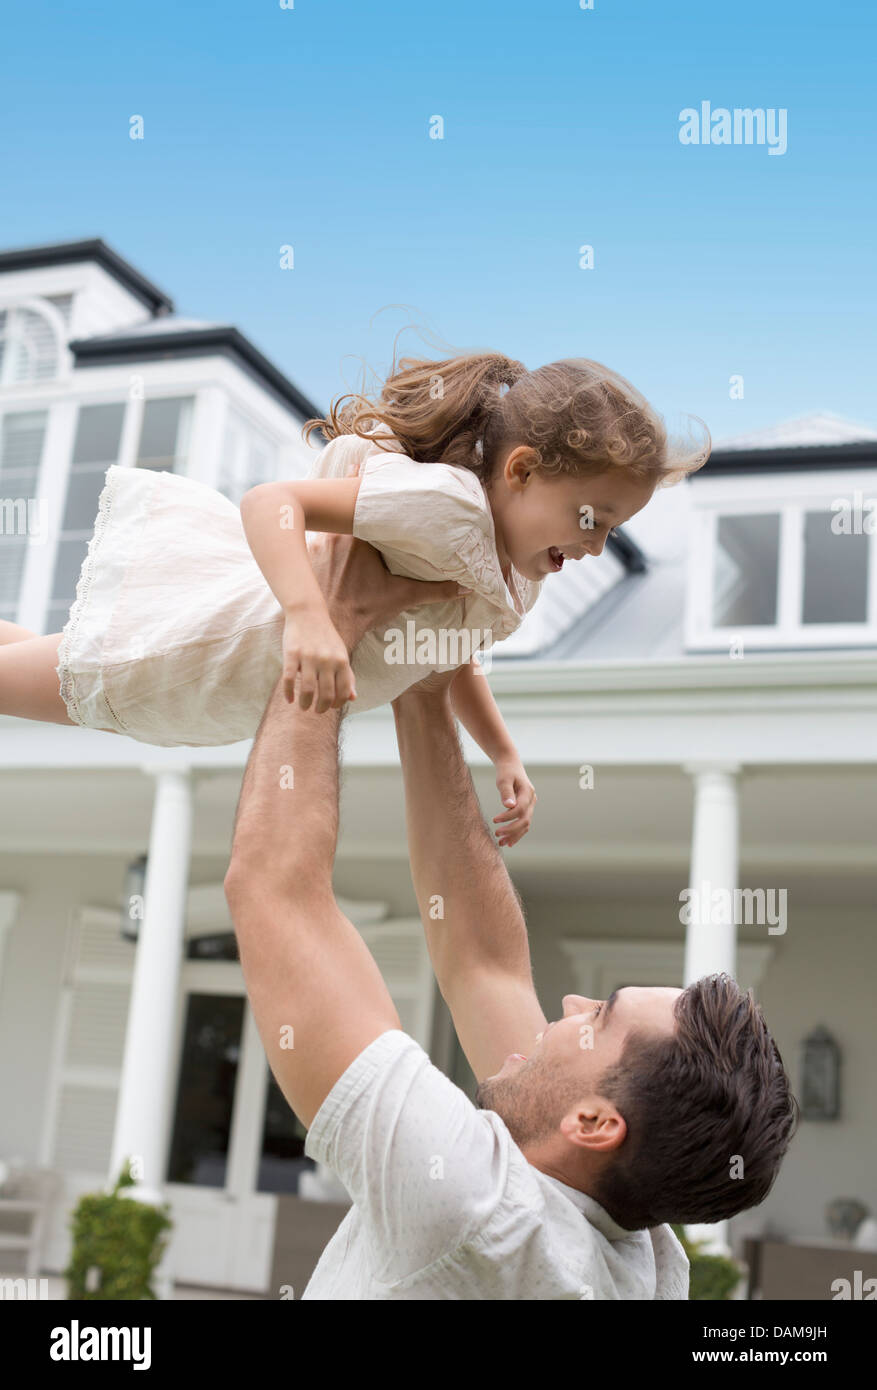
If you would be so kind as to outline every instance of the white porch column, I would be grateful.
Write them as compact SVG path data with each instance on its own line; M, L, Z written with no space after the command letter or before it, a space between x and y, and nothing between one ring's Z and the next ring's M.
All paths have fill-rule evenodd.
M736 931L733 908L726 914L716 911L711 898L716 889L730 891L732 905L734 891L738 885L738 811L737 776L740 766L733 764L687 765L685 770L693 776L695 788L691 860L689 886L692 891L690 918L687 926L683 982L685 986L705 975L724 971L735 977L736 957Z
M709 765L691 764L684 769L694 778L694 810L689 887L693 889L686 935L683 985L687 986L705 975L724 972L736 979L736 926L733 908L735 890L738 886L738 862L739 826L737 777L740 765L726 763ZM704 1242L704 1252L730 1255L729 1226L726 1220L715 1223L686 1225L685 1230L690 1239ZM729 892L731 906L728 912L716 911L712 896L716 889Z
M21 894L14 891L2 891L0 895L0 991L2 991L3 964L7 937L16 917Z
M156 786L144 890L143 916L138 937L109 1178L114 1183L125 1160L136 1158L142 1177L130 1194L149 1202L161 1202L171 1095L175 1077L176 1016L183 949L192 816L192 791L189 769L143 769L155 776Z

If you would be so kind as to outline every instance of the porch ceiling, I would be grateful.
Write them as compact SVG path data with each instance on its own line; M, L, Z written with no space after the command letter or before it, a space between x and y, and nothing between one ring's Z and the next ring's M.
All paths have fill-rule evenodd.
M577 768L540 768L532 774L540 797L533 832L505 855L522 891L537 887L540 896L568 896L585 888L593 896L649 896L657 887L687 881L692 817L692 781L681 769L595 767L593 789L580 789ZM742 874L761 875L765 868L785 873L782 882L833 901L877 901L877 783L872 770L852 767L778 768L746 767L740 777L740 833ZM20 852L137 854L148 846L154 781L141 771L0 772L0 857ZM406 857L402 784L397 768L347 769L344 774L339 859L404 861ZM193 853L224 857L228 852L241 774L225 772L195 774ZM491 768L475 768L474 777L488 820L500 811Z

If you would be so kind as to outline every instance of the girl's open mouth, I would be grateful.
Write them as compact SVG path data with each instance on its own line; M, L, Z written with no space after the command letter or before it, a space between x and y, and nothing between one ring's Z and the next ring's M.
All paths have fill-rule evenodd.
M557 548L552 546L548 552L550 562L554 571L559 571L563 568L564 558L564 553Z

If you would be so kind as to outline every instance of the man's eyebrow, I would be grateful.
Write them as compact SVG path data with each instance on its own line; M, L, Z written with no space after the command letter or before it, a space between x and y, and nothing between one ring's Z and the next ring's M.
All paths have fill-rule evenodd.
M616 988L610 995L600 1015L600 1021L601 1027L605 1028L608 1023L610 1014L615 1005L620 991Z

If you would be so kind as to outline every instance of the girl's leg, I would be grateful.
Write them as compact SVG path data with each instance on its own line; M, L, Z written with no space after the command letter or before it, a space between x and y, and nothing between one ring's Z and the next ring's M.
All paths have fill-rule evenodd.
M18 640L7 640L0 648L0 714L68 725L75 724L69 717L59 689L59 679L55 669L58 663L58 649L61 633L31 637Z
M17 642L34 638L37 634L17 624L4 620L0 620L0 645Z

